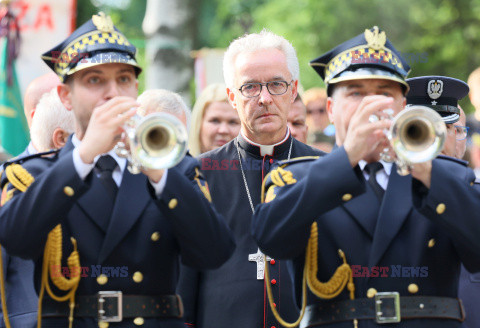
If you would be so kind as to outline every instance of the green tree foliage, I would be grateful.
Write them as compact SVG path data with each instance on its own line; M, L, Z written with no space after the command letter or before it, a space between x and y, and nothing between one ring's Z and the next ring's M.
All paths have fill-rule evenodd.
M480 39L478 32L480 24L480 0L444 0L440 1L422 0L337 0L333 1L307 0L284 1L238 0L203 0L199 11L201 15L199 34L197 42L198 47L227 47L230 41L246 32L255 32L265 28L284 36L291 41L297 50L301 69L301 82L306 89L315 86L320 86L324 84L307 63L340 43L362 33L365 29L376 25L385 30L388 37L410 63L412 68L410 76L433 75L446 75L466 80L470 72L480 65ZM469 102L464 100L463 105L469 108Z
M109 3L96 0L101 4L98 7L93 4L91 0L77 0L77 26L79 26L91 18L91 16L101 11L102 11L111 16L115 26L130 38L138 38L143 39L144 35L142 29L142 22L145 14L146 0L130 0L127 7L123 8L119 8L107 4Z
M480 37L478 32L480 25L480 0L334 0L278 0L274 1L262 0L192 0L198 27L194 47L226 48L231 41L247 32L255 32L265 28L282 35L291 41L297 50L301 69L301 82L305 89L315 86L320 86L324 83L309 66L309 61L319 56L333 47L361 33L366 29L376 25L385 30L388 37L409 62L412 68L410 76L433 75L446 75L466 80L470 72L480 65ZM87 20L98 10L103 10L111 15L116 25L141 49L143 48L141 24L144 14L146 0L132 0L126 9L117 9L110 6L95 7L90 0L78 0L78 12L77 21L81 23ZM467 100L461 104L469 110L471 108Z

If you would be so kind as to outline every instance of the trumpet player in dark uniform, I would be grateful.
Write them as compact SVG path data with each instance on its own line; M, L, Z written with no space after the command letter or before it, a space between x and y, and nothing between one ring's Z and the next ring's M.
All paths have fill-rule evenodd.
M101 12L79 28L63 42L43 55L44 60L64 82L58 88L60 98L67 109L74 112L76 123L75 133L62 150L50 157L35 156L6 164L5 173L2 177L2 206L0 210L0 241L10 254L35 260L35 281L39 299L39 316L42 320L42 327L129 327L136 325L146 327L183 327L181 298L175 294L179 262L197 269L212 269L221 265L233 253L234 245L230 232L211 204L208 188L199 171L198 162L189 156L184 157L178 165L166 169L144 168L141 174L129 173L126 159L120 157L113 151L125 124L135 113L138 107L136 100L140 69L135 60L135 47L114 27L110 18Z
M412 165L408 176L397 173L398 164L380 160L389 144L385 133L392 125L391 119L373 120L372 115L381 116L388 109L396 115L404 109L408 87L405 79L410 69L381 29L375 27L334 48L310 63L326 83L328 92L327 109L330 119L335 125L337 147L330 154L318 159L298 159L279 164L264 180L264 203L257 207L251 231L265 255L281 259L289 259L294 281L297 304L307 309L299 327L399 327L418 328L429 327L442 328L463 327L464 313L461 301L457 300L458 282L461 262L471 272L480 272L480 223L478 219L480 190L472 170L455 160L435 159ZM416 150L422 144L406 145Z
M459 162L463 163L462 159L466 148L461 149L459 154L456 153L456 146L461 142L465 140L468 132L468 128L462 125L461 115L464 115L461 111L456 102L467 96L469 92L468 84L458 79L442 76L422 76L413 78L407 79L410 89L407 99L407 105L423 105L428 106L437 111L442 117L447 127L447 135L442 153L446 156L457 157ZM462 265L459 284L459 297L462 301L465 308L465 326L469 328L478 327L480 323L480 313L478 313L478 303L480 296L479 272L470 273Z

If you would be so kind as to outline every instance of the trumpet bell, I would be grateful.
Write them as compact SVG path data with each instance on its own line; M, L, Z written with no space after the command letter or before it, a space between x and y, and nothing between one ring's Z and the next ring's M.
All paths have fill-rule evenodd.
M187 151L188 134L184 125L180 120L173 115L161 112L150 114L144 117L140 116L136 116L125 126L125 131L128 138L129 148L128 152L124 147L118 147L117 152L120 156L126 157L129 161L128 169L133 173L139 173L142 167L152 169L165 169L170 168L178 164L184 157Z
M389 135L392 146L398 158L406 163L411 164L425 162L431 160L437 156L443 148L446 135L446 126L440 115L432 109L425 106L411 106L399 113L395 118L392 124L391 131Z

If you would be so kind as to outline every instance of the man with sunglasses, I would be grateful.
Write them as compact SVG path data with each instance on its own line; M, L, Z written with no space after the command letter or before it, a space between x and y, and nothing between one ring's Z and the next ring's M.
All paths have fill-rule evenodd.
M184 300L187 323L201 328L252 328L275 327L280 328L280 324L274 319L266 298L263 257L250 234L251 218L256 206L261 202L261 187L263 179L275 162L296 157L323 154L293 138L287 126L288 113L296 97L299 74L299 66L294 47L282 37L265 31L244 36L232 42L225 54L223 68L229 102L238 112L241 123L241 132L235 139L223 146L200 156L201 168L209 184L213 203L227 221L236 238L237 247L231 259L218 269L200 272L186 269L182 271L183 276L180 292ZM270 277L274 295L278 299L277 308L283 316L292 320L299 314L293 299L291 282L284 262L270 258L271 273Z

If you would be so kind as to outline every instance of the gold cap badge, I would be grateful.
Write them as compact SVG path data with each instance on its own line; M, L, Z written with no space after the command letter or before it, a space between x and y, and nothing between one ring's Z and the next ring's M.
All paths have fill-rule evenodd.
M379 32L379 28L377 26L373 26L373 31L366 29L364 35L369 47L375 50L385 49L384 48L386 41L386 33L383 31Z
M112 20L110 16L106 16L104 12L99 12L98 16L97 14L92 16L92 21L99 31L108 33L109 32L113 32L114 28L114 26Z

